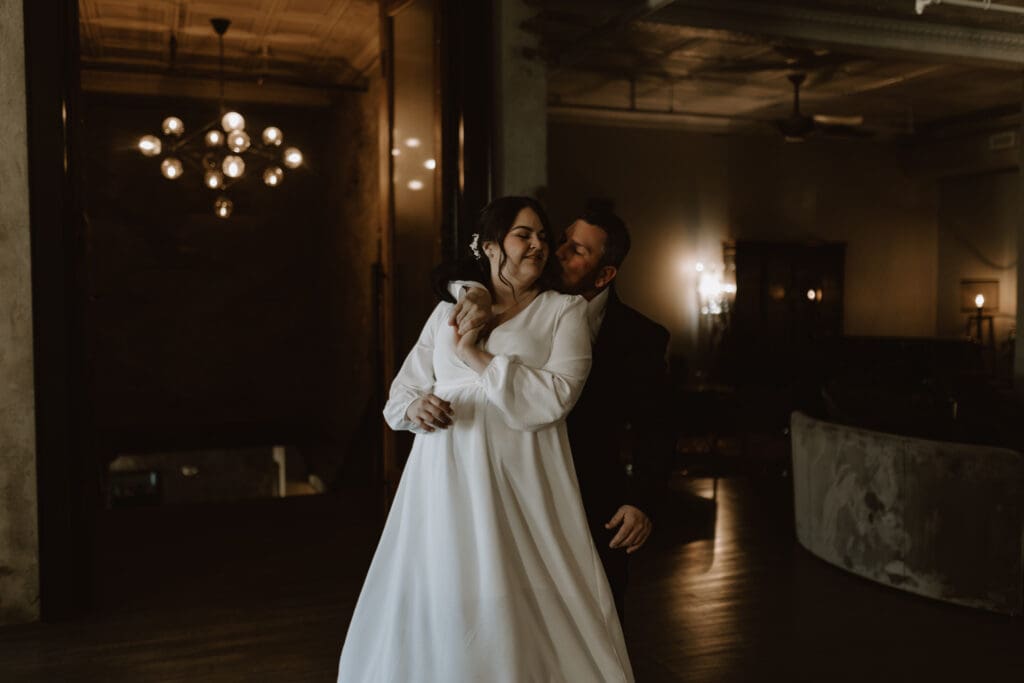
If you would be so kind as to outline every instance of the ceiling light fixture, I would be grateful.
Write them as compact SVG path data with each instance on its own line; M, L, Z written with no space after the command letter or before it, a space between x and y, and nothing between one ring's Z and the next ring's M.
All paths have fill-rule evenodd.
M161 171L165 178L175 181L185 173L183 159L197 168L202 175L204 188L218 192L213 207L215 216L225 219L232 215L234 204L224 192L245 176L247 168L253 169L262 160L262 170L257 173L267 187L278 187L284 180L282 165L293 170L304 164L303 154L298 148L291 146L280 151L284 136L280 128L273 126L265 127L259 136L251 136L246 131L246 121L243 115L226 107L224 103L224 37L231 20L213 17L210 21L219 39L219 57L220 113L218 117L186 137L184 121L176 116L167 116L161 124L162 138L154 135L143 135L136 144L142 156L157 157L166 152L160 164Z

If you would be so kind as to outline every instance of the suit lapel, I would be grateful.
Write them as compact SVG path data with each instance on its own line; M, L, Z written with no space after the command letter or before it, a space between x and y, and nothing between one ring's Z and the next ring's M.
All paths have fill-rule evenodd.
M605 314L592 351L592 362L591 377L595 379L597 383L603 383L603 379L616 362L616 357L620 354L621 342L621 321L623 305L612 288L609 293Z

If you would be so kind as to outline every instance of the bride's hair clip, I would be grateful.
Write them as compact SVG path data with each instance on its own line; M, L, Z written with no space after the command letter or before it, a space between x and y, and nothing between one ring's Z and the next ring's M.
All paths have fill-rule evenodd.
M469 247L475 259L481 259L481 253L479 247L479 240L480 236L479 233L473 233L471 241Z

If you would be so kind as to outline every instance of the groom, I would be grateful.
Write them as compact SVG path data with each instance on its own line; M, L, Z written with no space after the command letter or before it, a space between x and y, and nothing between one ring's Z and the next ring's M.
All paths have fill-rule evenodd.
M624 615L624 596L628 573L628 556L642 547L650 535L660 491L666 483L673 442L667 419L667 375L665 357L669 336L667 330L620 301L612 285L631 246L628 230L622 219L603 207L588 208L569 226L555 254L561 266L560 292L581 295L588 300L587 315L593 349L591 372L580 397L566 422L583 503L590 528L610 584L621 620ZM464 332L490 320L491 296L484 287L463 286L450 322ZM623 466L621 455L626 449L632 453L630 471Z

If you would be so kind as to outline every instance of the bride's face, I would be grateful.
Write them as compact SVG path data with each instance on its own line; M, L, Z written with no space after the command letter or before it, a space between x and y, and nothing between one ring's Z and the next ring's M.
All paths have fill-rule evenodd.
M524 208L517 215L503 242L506 258L501 270L503 277L518 290L528 289L534 285L543 272L549 255L545 230L537 214L531 208ZM495 243L487 243L484 248L491 265L491 271L496 287L501 282L497 275L501 260L501 251Z

